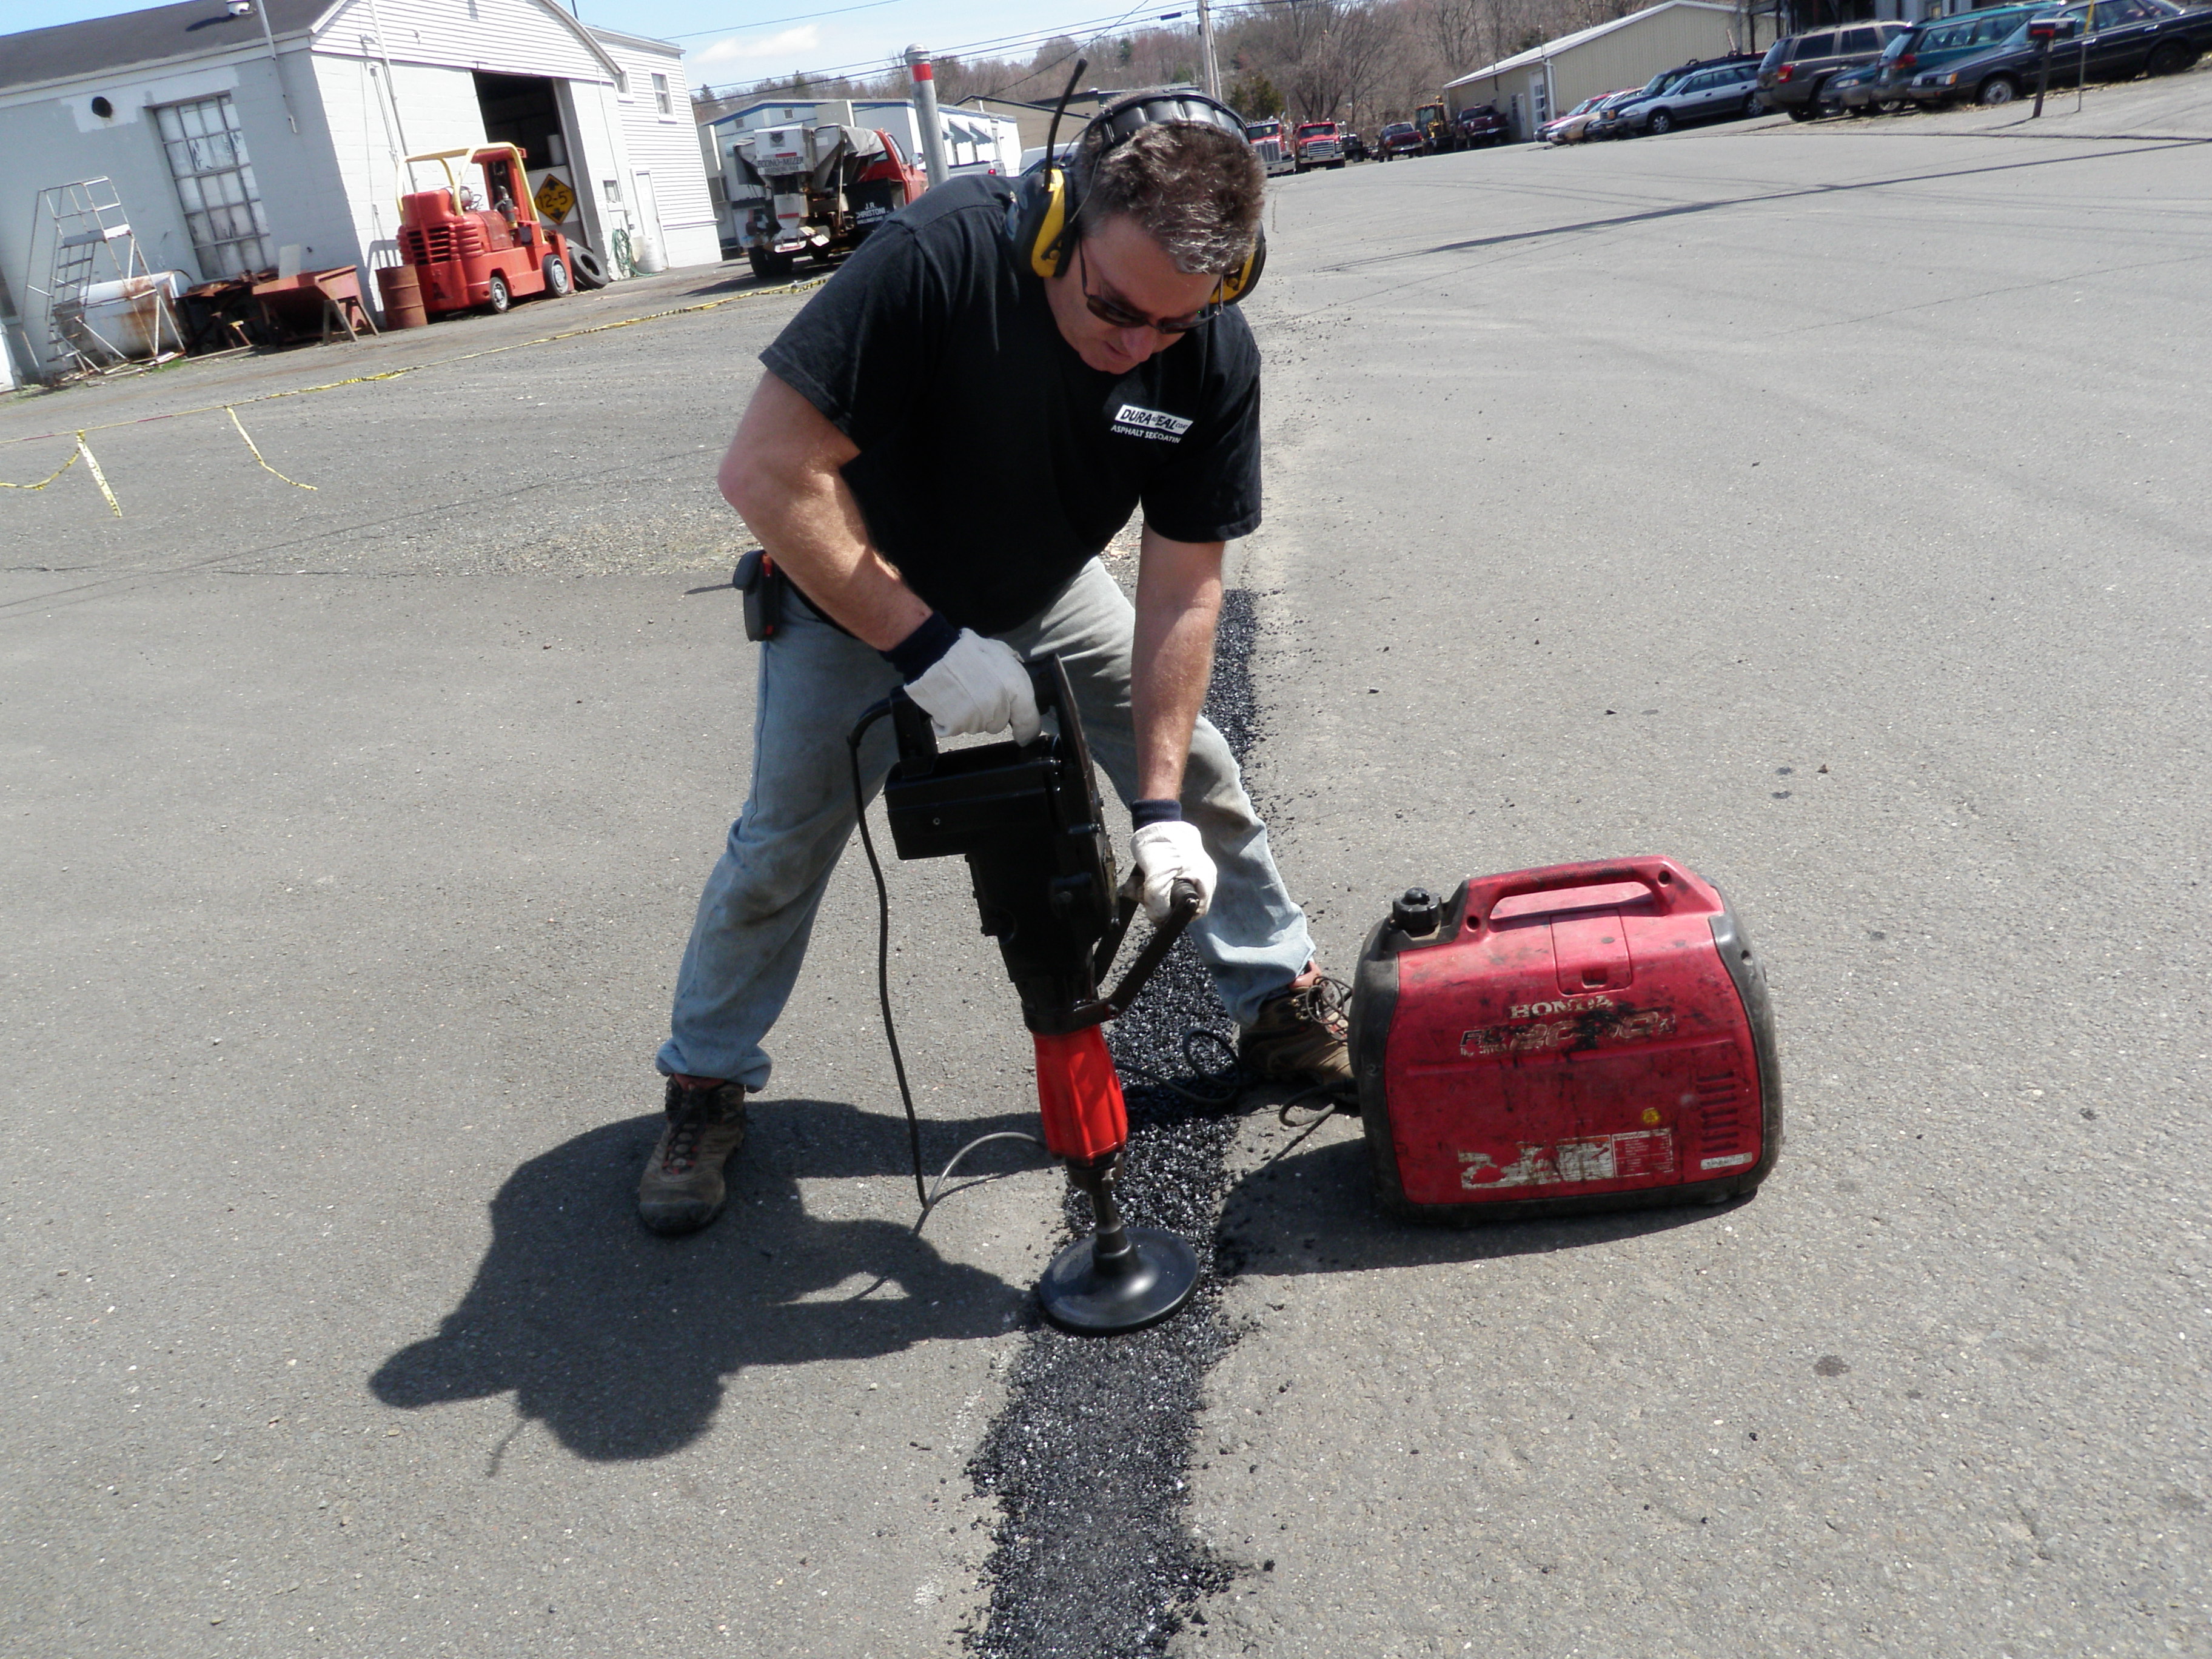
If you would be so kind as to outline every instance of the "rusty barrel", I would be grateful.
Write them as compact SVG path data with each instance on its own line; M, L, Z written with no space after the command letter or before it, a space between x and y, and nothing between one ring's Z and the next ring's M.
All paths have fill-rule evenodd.
M410 264L378 267L375 273L387 331L426 325L428 320L416 270Z

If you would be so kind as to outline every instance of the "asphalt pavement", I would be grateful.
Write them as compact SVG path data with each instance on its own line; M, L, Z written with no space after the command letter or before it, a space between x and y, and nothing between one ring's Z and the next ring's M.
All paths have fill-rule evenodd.
M1782 1032L1790 1140L1761 1194L1729 1210L1442 1231L1382 1220L1345 1120L1304 1138L1255 1112L1231 1146L1215 1314L1231 1335L1192 1419L1184 1518L1210 1594L1163 1606L1139 1650L1279 1655L2146 1654L2209 1650L2205 930L2204 156L2162 109L2154 137L2019 137L1958 118L1724 128L1555 155L1520 149L1295 179L1272 195L1269 274L1249 308L1268 358L1268 524L1239 551L1256 626L1251 778L1334 967L1402 886L1568 858L1661 850L1720 882L1766 955ZM759 346L799 301L699 271L363 344L204 365L0 406L0 479L33 482L87 436L123 516L77 465L43 492L0 492L0 689L7 714L5 1261L0 1648L30 1654L953 1652L982 1628L1008 1540L969 1466L1037 1348L1025 1291L1062 1228L1059 1178L1017 1147L914 1235L902 1121L873 1021L873 895L856 860L832 884L728 1218L692 1242L642 1235L628 1204L658 1103L649 1064L693 901L744 790L751 667L724 574L744 539L711 484ZM1025 1043L957 869L897 866L894 984L934 1151L1032 1120Z
M882 1656L946 1650L976 1614L992 1510L963 1474L1019 1341L1026 1290L1060 1228L1059 1180L1019 1146L985 1148L974 1167L1014 1176L961 1194L917 1237L903 1123L874 1019L875 899L855 858L824 908L724 1224L688 1242L645 1235L630 1200L659 1111L652 1060L697 891L742 801L751 730L751 662L727 572L746 539L712 483L760 347L798 301L749 297L710 270L331 350L214 362L10 404L0 435L65 432L0 449L8 478L31 482L86 438L123 512L111 514L82 462L44 492L9 493L0 611L10 853L6 866L6 1428L0 1428L0 1650L24 1655L715 1652ZM894 985L934 1158L985 1130L1034 1127L1027 1047L957 870L899 866ZM533 347L544 335L725 300L729 304ZM257 466L223 405L285 478Z
M1757 1199L1730 1209L1444 1231L1395 1225L1372 1207L1357 1127L1341 1118L1298 1144L1268 1115L1249 1121L1221 1231L1242 1270L1224 1305L1243 1334L1216 1370L1194 1443L1194 1525L1238 1575L1176 1643L1185 1655L2124 1655L2209 1651L2206 1066L2207 418L2203 143L2014 136L1973 112L1929 120L1717 129L1580 150L1479 154L1302 179L1275 199L1267 288L1252 306L1271 360L1270 520L1247 550L1268 646L1256 683L1273 723L1253 769L1283 860L1340 965L1398 888L1563 860L1663 851L1721 883L1766 956L1781 1034L1790 1138ZM2091 93L2107 132L2141 97L2170 132L2172 86Z

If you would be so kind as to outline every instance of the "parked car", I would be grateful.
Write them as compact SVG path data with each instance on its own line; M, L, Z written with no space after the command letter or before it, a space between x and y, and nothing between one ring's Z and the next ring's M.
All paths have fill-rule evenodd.
M1893 110L1910 104L1909 84L1917 74L1925 74L2000 44L2028 17L2049 10L2051 0L2039 0L2035 3L2002 5L1952 17L1934 19L1911 26L1893 39L1875 64L1835 76L1823 88L1822 100L1847 113Z
M1620 112L1631 103L1640 100L1645 95L1644 88L1639 87L1611 95L1602 101L1589 118L1583 133L1584 141L1595 142L1621 137Z
M1295 168L1280 120L1269 119L1248 124L1245 130L1247 138L1261 161L1266 172L1270 176L1294 172Z
M1822 86L1817 101L1820 114L1826 116L1842 113L1859 117L1877 107L1874 96L1882 69L1881 59L1832 76ZM1895 106L1898 99L1885 100L1878 107L1883 112Z
M1890 42L1910 26L1896 21L1852 25L1782 38L1770 48L1760 63L1757 85L1765 106L1801 121L1814 118L1820 112L1819 100L1822 87L1833 75L1875 62Z
M1639 87L1595 94L1584 100L1564 115L1545 124L1538 131L1536 140L1539 143L1560 144L1581 142L1591 118L1603 104L1611 99L1642 91Z
M1343 135L1343 154L1347 161L1358 162L1370 160L1370 152L1362 135L1356 131L1346 130Z
M2061 33L2050 55L2050 84L2072 86L2079 80L2121 80L2142 73L2162 75L2185 70L2212 46L2212 8L2185 9L2167 0L2096 0L2036 15L2057 17ZM2036 87L2042 54L2041 44L2030 38L2025 20L1996 46L1914 76L1905 90L1917 103L1938 104L1968 99L1984 104L2006 103Z
M1380 159L1385 161L1398 156L1419 155L1425 152L1426 142L1420 131L1410 122L1395 122L1384 125L1378 137L1377 150Z
M1658 91L1648 89L1618 112L1622 137L1665 133L1679 125L1756 114L1762 107L1757 84L1759 59L1747 56L1686 67L1662 82Z
M1492 104L1486 103L1462 109L1455 119L1458 146L1462 149L1490 147L1508 143L1510 136L1510 125L1505 117Z

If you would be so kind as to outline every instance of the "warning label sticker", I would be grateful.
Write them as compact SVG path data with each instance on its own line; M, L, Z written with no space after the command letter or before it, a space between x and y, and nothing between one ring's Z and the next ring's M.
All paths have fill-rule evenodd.
M1490 1152L1462 1151L1457 1155L1462 1167L1461 1184L1464 1189L1579 1183L1674 1174L1678 1164L1672 1128L1663 1128L1565 1140L1550 1146L1521 1144L1516 1161L1501 1166Z

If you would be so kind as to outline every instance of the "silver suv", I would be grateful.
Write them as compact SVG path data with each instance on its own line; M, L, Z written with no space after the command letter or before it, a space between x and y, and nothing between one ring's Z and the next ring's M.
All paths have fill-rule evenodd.
M1665 89L1625 107L1621 112L1621 135L1667 132L1675 126L1701 121L1757 114L1763 106L1757 82L1760 60L1747 57L1698 67L1668 84Z

